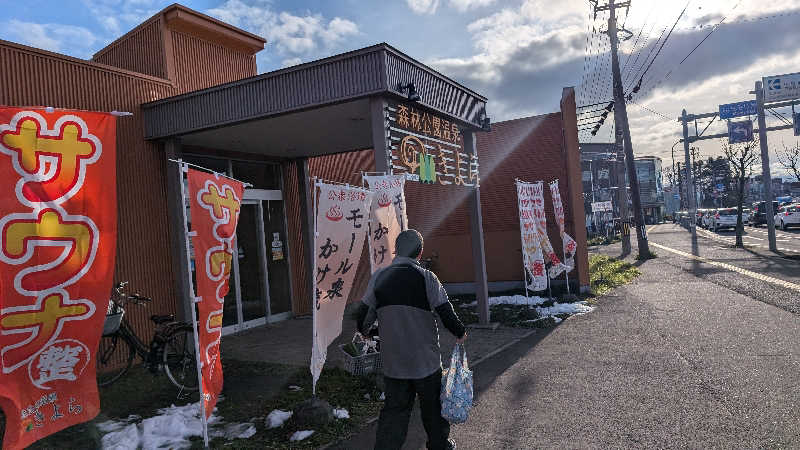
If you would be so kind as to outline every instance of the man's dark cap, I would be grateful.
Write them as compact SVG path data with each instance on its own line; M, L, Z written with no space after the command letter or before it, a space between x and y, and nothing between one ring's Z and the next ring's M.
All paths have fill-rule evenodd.
M415 258L419 256L423 247L423 237L419 232L413 229L408 229L400 233L396 239L396 246L395 250L397 256Z

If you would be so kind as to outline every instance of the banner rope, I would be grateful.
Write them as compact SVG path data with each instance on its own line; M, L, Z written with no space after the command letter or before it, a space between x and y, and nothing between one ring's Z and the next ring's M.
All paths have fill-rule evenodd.
M168 159L168 161L176 163L180 165L190 166L213 174L216 176L221 176L229 179L235 181L242 183L246 187L253 187L252 183L245 182L241 180L234 178L223 173L217 172L211 169L206 168L198 165L186 162L181 159Z

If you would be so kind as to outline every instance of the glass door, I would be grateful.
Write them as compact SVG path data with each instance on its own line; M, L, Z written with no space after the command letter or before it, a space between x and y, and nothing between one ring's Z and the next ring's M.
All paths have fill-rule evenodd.
M263 217L268 245L267 265L268 269L268 284L270 304L270 312L269 321L282 320L291 316L291 290L289 254L286 226L286 219L283 201L267 200L263 202L264 217Z

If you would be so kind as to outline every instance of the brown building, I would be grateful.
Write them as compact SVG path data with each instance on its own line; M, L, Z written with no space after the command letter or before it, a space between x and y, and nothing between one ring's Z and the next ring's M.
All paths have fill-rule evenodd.
M237 233L238 251L223 323L225 334L311 311L309 177L360 184L360 170L390 171L397 156L390 129L397 105L408 102L438 120L448 121L459 132L458 144L470 158L480 157L481 187L408 183L410 225L421 229L430 240L426 252L444 281L462 289L469 284L485 299L488 282L512 282L521 280L518 225L513 179L517 177L531 181L559 179L567 213L567 229L579 243L577 277L581 286L588 286L585 239L581 225L580 185L574 91L565 89L560 113L494 124L492 133L487 133L486 98L384 44L264 74L257 75L255 54L264 48L266 40L181 6L172 4L86 61L0 40L0 104L106 111L131 111L134 116L118 119L117 159L119 226L116 279L130 281L131 288L157 300L148 309L130 308L127 316L138 333L150 334L149 314L187 314L189 269L185 263L179 169L170 159L179 158L253 183L245 197ZM276 262L263 257L264 248L276 239L286 244L287 258ZM556 249L561 243L553 222L549 233ZM421 100L412 103L408 83L413 83ZM366 262L359 278L363 282L367 276Z

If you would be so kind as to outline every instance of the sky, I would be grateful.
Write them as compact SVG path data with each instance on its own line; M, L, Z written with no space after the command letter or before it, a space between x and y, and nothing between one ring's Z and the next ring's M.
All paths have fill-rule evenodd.
M268 39L267 47L256 56L260 73L383 42L388 43L489 98L488 113L494 122L558 111L562 87L575 86L579 106L611 100L610 42L606 34L609 12L592 13L592 2L583 0L183 0L183 4ZM627 107L635 155L657 155L671 168L674 148L676 161L683 161L682 144L673 146L683 133L677 118L684 108L690 113L717 112L719 104L753 99L754 82L765 76L800 72L800 0L631 0L631 7L618 12L618 22L630 31L630 39L620 42L619 60L626 94L642 79L641 87ZM172 2L160 0L31 0L16 3L0 17L0 38L86 59ZM776 159L776 152L799 141L790 130L768 134L773 176L788 176ZM611 115L594 137L587 131L580 133L581 142L610 142L614 135ZM702 158L722 155L722 140L696 142ZM706 134L726 133L725 121L715 120ZM781 119L767 115L767 126L782 124ZM777 110L791 121L791 107ZM697 124L701 131L709 122L705 119Z

